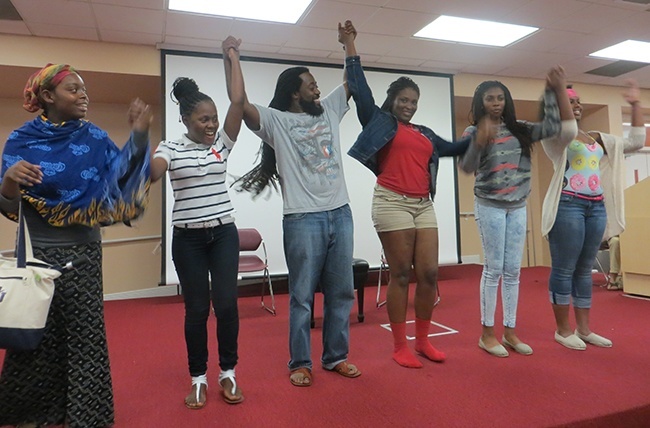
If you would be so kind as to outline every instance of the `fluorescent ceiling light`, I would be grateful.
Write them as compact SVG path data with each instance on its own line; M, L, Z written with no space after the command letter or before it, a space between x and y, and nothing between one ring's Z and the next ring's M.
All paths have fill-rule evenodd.
M623 60L639 62L650 63L650 43L633 40L628 40L590 54L589 56L599 57L611 59Z
M285 23L295 24L313 0L239 0L217 1L193 0L169 0L169 9L178 11L222 16L247 19Z
M518 25L455 17L442 15L414 35L416 37L451 41L463 43L495 46L502 47L508 45L538 30L538 28Z

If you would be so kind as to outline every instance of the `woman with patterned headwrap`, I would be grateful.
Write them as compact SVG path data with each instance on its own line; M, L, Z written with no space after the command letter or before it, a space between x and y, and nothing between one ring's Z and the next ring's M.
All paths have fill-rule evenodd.
M152 117L150 107L138 98L131 103L128 119L132 132L129 140L121 150L111 141L106 132L85 119L89 100L83 80L71 66L49 64L30 77L24 91L24 108L31 113L43 110L41 114L10 134L3 152L0 187L0 212L14 221L21 203L30 232L35 257L53 265L60 265L86 255L91 261L79 269L62 275L57 281L43 340L35 351L7 351L0 377L0 426L7 424L27 427L64 424L68 427L105 427L114 423L113 396L103 314L101 226L134 220L143 212L150 182L148 133Z

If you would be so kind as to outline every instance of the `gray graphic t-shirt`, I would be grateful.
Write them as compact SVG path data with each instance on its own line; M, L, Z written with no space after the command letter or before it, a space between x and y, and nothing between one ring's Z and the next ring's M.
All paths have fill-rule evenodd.
M326 211L341 207L349 202L343 171L340 144L340 122L349 108L344 87L341 85L320 101L325 111L321 116L315 117L305 113L284 112L274 109L255 105L260 115L260 129L253 132L269 144L275 151L283 198L283 214Z

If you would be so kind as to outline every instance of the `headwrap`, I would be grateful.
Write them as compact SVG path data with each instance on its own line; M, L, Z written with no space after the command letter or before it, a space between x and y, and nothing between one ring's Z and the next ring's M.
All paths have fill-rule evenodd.
M21 187L23 201L31 204L43 219L52 226L63 227L78 224L91 227L129 221L138 217L144 211L150 182L149 157L149 147L138 149L132 137L121 150L114 144L105 131L85 119L71 120L58 125L40 115L9 134L2 157L1 178L12 165L21 160L40 166L43 173L42 183L27 187ZM6 214L10 218L16 220L12 214Z
M51 88L55 87L67 76L77 71L67 64L54 64L48 63L45 67L31 75L26 84L24 91L24 101L23 108L28 111L33 113L44 107L39 98L39 93L42 88Z
M570 98L580 98L577 92L572 88L567 88L566 90L569 97Z

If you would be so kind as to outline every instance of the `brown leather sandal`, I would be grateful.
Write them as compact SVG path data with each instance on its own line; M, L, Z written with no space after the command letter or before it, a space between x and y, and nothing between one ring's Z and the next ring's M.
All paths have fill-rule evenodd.
M299 387L307 387L312 385L312 379L311 372L307 367L302 367L291 371L290 377L290 381L292 385Z
M345 361L339 363L331 369L328 370L339 374L345 377L351 378L355 378L361 375L361 373L355 365L351 364Z

